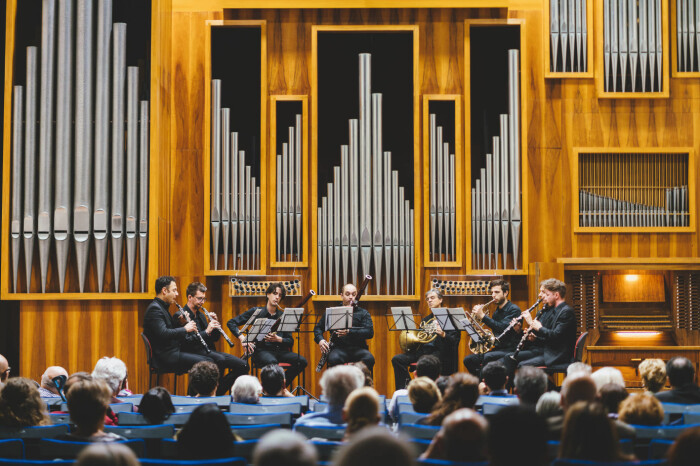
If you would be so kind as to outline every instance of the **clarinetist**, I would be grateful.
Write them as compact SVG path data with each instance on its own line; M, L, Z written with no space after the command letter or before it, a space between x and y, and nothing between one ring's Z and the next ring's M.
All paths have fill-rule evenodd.
M490 318L485 313L484 306L474 306L472 315L492 330L496 336L500 335L508 326L512 319L521 316L521 310L516 304L509 300L509 283L504 280L497 279L490 282L489 287L493 301L497 307ZM470 354L464 358L463 363L470 373L480 378L481 368L490 362L499 360L514 351L520 339L521 325L519 321L497 342L492 350L483 354Z
M374 334L373 322L369 313L366 309L357 306L353 311L351 329L336 330L331 338L333 343L333 348L329 347L329 342L322 337L326 329L326 318L325 311L314 327L314 339L322 353L330 352L328 359L328 367L359 361L363 362L371 371L375 363L375 359L369 350L366 340L373 338ZM346 284L342 289L341 295L342 301L342 306L352 306L358 292L356 287L352 284Z
M199 282L190 283L186 290L187 304L181 309L189 314L190 319L195 323L200 334L211 351L207 354L202 347L201 343L194 333L188 334L182 344L181 349L189 353L194 353L209 357L218 366L220 377L216 395L223 395L230 390L235 380L241 375L247 374L249 370L248 364L243 360L227 353L215 351L215 344L219 339L223 330L214 313L209 313L213 320L209 321L200 308L206 301L206 295L207 287ZM182 324L185 319L180 310L174 314L174 319Z
M286 292L282 283L271 283L266 290L267 301L265 307L254 307L228 321L227 326L235 337L239 338L245 351L252 354L252 360L255 365L261 368L269 364L287 363L291 366L286 370L285 377L286 383L289 387L298 374L302 372L307 365L307 360L292 351L294 341L292 332L272 332L267 334L263 340L256 343L248 341L246 333L241 333L238 327L244 325L256 311L260 310L256 318L280 319L283 312L277 305L286 297Z

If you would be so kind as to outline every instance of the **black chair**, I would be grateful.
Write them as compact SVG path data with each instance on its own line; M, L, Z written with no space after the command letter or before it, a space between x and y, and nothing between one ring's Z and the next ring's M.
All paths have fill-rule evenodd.
M19 438L24 439L30 439L51 438L66 434L69 432L69 424L59 424L57 425L40 426L21 428L8 428L4 427L0 428L0 439L15 439Z
M333 425L327 426L315 426L299 425L295 426L294 430L308 438L320 438L332 441L338 441L342 440L345 434L346 424L334 426Z
M24 442L20 439L8 439L4 440L0 440L0 458L21 459L25 458L25 453Z
M399 432L404 434L411 438L432 440L432 439L437 433L440 429L440 426L423 425L415 424L402 424L399 428Z
M175 431L175 426L171 424L162 424L158 425L134 426L105 426L104 431L109 433L113 433L129 439L160 439L173 438Z
M71 459L76 458L83 449L92 444L89 442L67 441L51 439L41 439L39 443L39 457L45 459ZM145 452L145 444L144 440L139 440L134 439L126 441L117 442L125 445L134 451L138 457L143 457Z
M143 333L140 334L143 341L147 358L147 363L149 367L149 389L153 387L152 381L152 377L155 373L156 379L156 385L160 384L160 374L174 374L174 385L173 394L177 394L177 381L179 376L185 373L184 371L178 371L160 367L154 359L152 352L152 346L147 336Z
M562 374L566 375L567 370L570 364L576 362L582 362L583 352L585 348L586 343L588 336L588 332L583 332L578 338L575 345L574 350L573 359L570 363L566 363L550 366L546 366L540 367L549 375Z
M244 440L258 439L268 432L278 429L282 428L282 424L260 424L258 425L233 425L231 426L233 433L237 435Z

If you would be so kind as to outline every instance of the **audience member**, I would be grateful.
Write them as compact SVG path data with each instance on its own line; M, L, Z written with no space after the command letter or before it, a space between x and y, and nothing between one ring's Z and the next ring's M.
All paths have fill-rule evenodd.
M97 442L112 442L126 439L118 435L104 432L105 417L111 400L113 391L107 383L101 379L75 381L67 395L67 402L71 420L77 426L70 433L61 437L62 440Z
M32 380L20 377L8 379L0 391L0 427L18 428L49 424L49 420L45 411L46 409L44 402L40 398L38 389Z
M450 380L450 376L446 375L438 377L435 381L437 386L440 391L442 396L444 397L445 393L446 390Z
M625 388L625 383L622 374L618 369L611 367L604 367L592 373L590 376L595 383L597 391L604 385L610 383L614 383L619 385Z
M304 415L296 421L295 426L300 425L336 425L344 423L342 412L343 408L348 397L354 390L364 386L364 375L357 367L348 365L339 365L326 370L321 377L320 382L322 393L328 400L328 405L325 411L308 414Z
M92 377L90 373L80 371L82 372L77 372L70 375L66 381L64 385L64 393L67 394L72 385L79 381L92 380Z
M675 357L670 359L666 365L666 373L672 390L658 392L656 395L661 402L668 403L693 404L700 404L700 389L696 383L695 378L695 370L693 364L689 359L682 357Z
M481 369L482 384L480 384L480 393L489 396L508 396L508 392L505 388L508 379L506 367L500 361L492 361L487 364Z
M567 409L575 403L580 401L591 402L595 400L597 391L595 383L591 376L586 376L580 375L573 378L566 378L562 385L560 403L563 411L562 415L547 418L547 422L549 426L550 439L558 441L561 437L565 417Z
M524 366L517 370L514 379L514 390L518 397L521 404L530 406L534 408L540 398L547 390L548 379L544 371L534 366Z
M179 457L183 459L205 459L232 457L234 437L230 426L225 416L216 404L203 404L194 410L187 422L177 436L177 448ZM240 380L241 376L236 381Z
M427 377L417 377L410 382L407 389L409 398L415 412L427 414L431 412L437 403L441 401L442 396L435 382Z
M127 373L127 367L123 361L115 357L104 357L98 360L92 373L92 378L104 380L112 390L112 403L118 403L122 401L116 397L123 389L128 390Z
M440 429L433 439L426 452L421 455L421 459L436 459L457 462L477 462L486 460L486 452L488 424L485 418L471 409L463 408L455 411L445 418Z
M138 412L143 415L149 424L160 424L168 418L170 414L175 412L170 393L163 387L158 386L151 389L144 394L138 407Z
M617 431L612 420L608 418L607 413L603 405L597 402L589 402L581 401L572 405L567 409L561 441L559 458L605 462L626 461L634 459L622 454L619 448Z
M543 466L547 464L547 426L546 421L536 414L529 406L506 406L493 415L489 421L488 448L490 460L490 466Z
M662 359L655 358L652 358L643 360L638 367L639 373L641 377L644 388L653 393L657 393L662 389L666 382L667 377L666 374L666 366Z
M264 435L259 441L253 453L253 464L256 466L316 466L318 463L318 458L316 450L313 445L309 444L304 436L298 433L287 430L277 429Z
M535 409L537 414L541 416L543 419L547 419L563 415L563 410L561 404L561 393L554 391L549 391L542 395L537 402Z
M479 395L478 390L479 380L471 374L465 373L456 373L450 376L450 380L444 397L436 406L426 421L427 424L440 426L445 417L460 408L468 408L473 409Z
M256 377L248 375L238 376L231 390L234 402L252 404L258 404L260 396L262 392L262 386Z
M619 406L621 402L627 398L629 394L625 388L615 383L610 383L601 387L598 393L599 400L606 409L610 418L614 419L618 419Z
M620 404L619 411L619 420L631 425L660 426L664 419L664 413L663 408L658 399L648 392L644 392L631 395Z
M0 389L4 385L9 377L11 369L7 360L1 353L0 356Z
M219 381L219 369L215 363L205 360L196 363L189 371L189 392L190 396L201 397L208 397L215 396Z
M668 466L696 466L700 455L700 427L694 427L683 431L671 446L667 454L668 462Z
M284 369L277 364L268 364L261 369L260 376L260 380L263 392L263 396L272 397L292 397L293 394L287 390Z
M363 429L349 442L338 451L333 463L334 466L416 466L415 453L406 439L396 437L386 429L381 427Z
M580 362L575 362L568 365L566 377L574 377L580 374L590 376L592 372L592 367L586 363Z
M46 398L59 398L61 396L57 387L53 380L60 376L68 377L68 373L63 367L57 366L50 366L45 371L41 378L41 383L39 389L40 396Z
M372 388L374 387L374 383L371 371L365 363L361 361L350 363L350 364L360 369L365 377L364 386Z
M378 394L372 387L361 387L350 393L346 400L343 410L343 418L347 425L345 436L345 440L347 440L359 431L364 428L378 425L380 421L380 403Z
M135 453L125 445L116 443L110 444L96 444L90 445L82 450L79 454L74 465L77 466L139 466L140 463Z
M433 380L437 380L442 368L442 363L438 357L432 354L428 354L420 357L416 363L415 377L427 377ZM389 414L395 421L398 421L398 397L405 396L409 393L406 387L395 391L388 408Z

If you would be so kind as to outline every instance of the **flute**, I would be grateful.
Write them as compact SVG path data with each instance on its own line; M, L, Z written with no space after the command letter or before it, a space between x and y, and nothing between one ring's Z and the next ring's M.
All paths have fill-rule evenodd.
M178 308L181 314L188 323L192 321L188 313L177 303L174 304L178 307ZM198 329L195 331L201 343L205 349L207 353L210 353L211 351L207 345Z
M231 347L235 346L231 339L227 336L225 332L221 327L219 327L215 328L219 331L226 341L230 347ZM210 322L212 321L212 318L207 310L207 309L200 305L200 308Z

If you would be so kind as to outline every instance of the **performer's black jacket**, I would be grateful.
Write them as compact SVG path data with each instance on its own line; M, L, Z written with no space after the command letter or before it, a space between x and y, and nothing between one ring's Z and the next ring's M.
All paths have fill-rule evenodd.
M370 313L364 308L358 307L353 310L352 327L347 335L343 337L333 337L334 345L339 348L353 347L368 348L366 340L374 337L373 323ZM323 316L319 319L314 328L314 339L317 344L323 339L323 334L326 330L326 316L324 311Z
M482 320L493 332L495 336L499 336L508 326L513 318L518 317L521 313L521 309L511 301L508 301L503 307L496 309L491 317L485 315ZM506 351L514 351L522 336L511 329L500 341L496 343L494 349Z
M569 363L573 357L573 351L576 339L576 322L574 310L565 301L555 307L546 309L542 314L539 320L543 327L533 333L537 336L537 342L544 346L544 357L546 366Z
M156 298L148 305L144 318L144 333L149 340L151 345L154 359L157 364L162 367L173 367L178 363L181 343L184 342L187 335L185 328L178 325L174 321L168 310L169 305L160 299Z
M431 342L424 344L419 347L424 354L431 354L439 351L442 357L446 357L447 353L444 351L453 350L458 346L461 336L461 332L457 330L449 330L445 332L445 339L438 336ZM435 316L431 313L422 318L421 322L426 322Z
M253 307L242 314L229 320L227 326L235 337L239 337L240 333L238 328L246 323L257 309L262 309L256 318L271 318L276 319L281 318L283 311L279 310L272 316L265 307ZM276 334L282 338L282 342L278 343L275 342L255 341L256 350L271 351L291 351L293 347L294 341L293 336L291 332L283 332L277 331Z
M208 321L203 312L199 311L196 313L186 305L182 309L189 313L190 319L195 321L199 332L210 350L215 350L215 344L220 338L220 333L217 331L212 331L210 336L206 332L208 325ZM181 347L182 350L188 352L197 352L204 349L202 344L195 332L191 332L186 335L185 340ZM182 313L178 311L172 316L176 325L181 325L179 317Z

